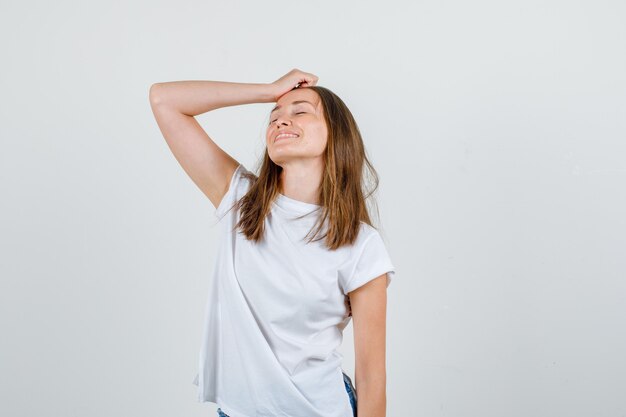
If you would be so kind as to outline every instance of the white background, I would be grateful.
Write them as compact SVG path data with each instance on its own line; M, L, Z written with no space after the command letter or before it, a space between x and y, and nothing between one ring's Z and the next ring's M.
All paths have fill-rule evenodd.
M377 197L381 229L398 274L389 288L387 348L387 416L508 417L626 417L626 220L626 7L623 1L297 1L158 1L20 2L3 0L0 7L0 190L0 393L0 416L213 416L216 405L197 403L194 379L209 277L214 252L213 206L181 169L168 148L151 113L147 94L152 83L188 79L259 83L272 82L294 67L318 75L320 84L336 92L353 111L381 181ZM222 108L197 118L218 145L253 170L263 150L265 125L272 103ZM347 372L354 375L351 326L341 346Z

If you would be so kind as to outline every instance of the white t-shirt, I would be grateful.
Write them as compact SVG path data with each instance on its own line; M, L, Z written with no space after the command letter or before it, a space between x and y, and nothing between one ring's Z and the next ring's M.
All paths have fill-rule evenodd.
M265 220L265 240L258 244L247 240L240 231L232 231L240 214L230 207L248 191L251 182L240 175L248 169L240 164L234 173L228 190L215 212L219 220L219 242L205 315L198 373L193 382L198 388L198 402L215 402L229 417L352 417L353 413L342 375L342 355L336 350L342 343L344 329L350 320L347 293L387 272L387 287L395 271L378 230L362 222L356 243L331 251L323 247L323 239L309 244L304 238L315 222L320 206L295 200L279 194ZM306 213L310 214L299 221L292 218Z

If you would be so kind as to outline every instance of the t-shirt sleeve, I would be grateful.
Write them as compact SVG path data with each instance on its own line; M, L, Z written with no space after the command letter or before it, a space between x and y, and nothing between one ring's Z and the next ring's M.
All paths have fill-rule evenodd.
M244 173L249 173L249 171L245 168L243 164L239 164L232 176L229 185L229 187L215 211L215 216L221 219L245 193L250 185L250 181L243 176Z
M379 232L375 231L365 240L353 266L351 267L352 272L345 277L345 282L342 284L344 295L360 287L383 274L387 272L387 280L386 285L388 288L394 275L395 277L395 268L392 263L384 242Z

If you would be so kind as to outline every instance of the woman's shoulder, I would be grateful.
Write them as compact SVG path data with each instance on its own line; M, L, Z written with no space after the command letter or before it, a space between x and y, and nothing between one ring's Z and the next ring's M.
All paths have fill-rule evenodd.
M249 189L257 177L252 171L248 170L244 164L240 163L234 172L230 182L229 187L215 213L218 218L222 218L233 206Z
M374 236L381 237L381 234L377 228L363 221L360 221L360 227L359 234L357 238L357 242L363 243L367 241Z
M379 248L385 248L387 245L387 240L384 234L379 227L376 227L365 222L361 221L360 224L360 231L358 236L352 246L352 253L359 254L368 248L374 247Z
M238 167L236 169L233 176L234 177L236 178L238 182L245 181L253 181L257 179L258 178L256 174L250 170L242 163L240 163Z

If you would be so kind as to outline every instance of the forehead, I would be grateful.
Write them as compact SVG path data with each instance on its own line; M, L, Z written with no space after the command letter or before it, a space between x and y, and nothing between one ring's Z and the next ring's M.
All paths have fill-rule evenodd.
M278 109L299 101L307 101L311 103L316 108L319 100L317 95L314 91L310 90L307 91L307 88L300 88L286 93L276 102L276 106L270 111L273 112Z

